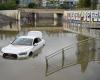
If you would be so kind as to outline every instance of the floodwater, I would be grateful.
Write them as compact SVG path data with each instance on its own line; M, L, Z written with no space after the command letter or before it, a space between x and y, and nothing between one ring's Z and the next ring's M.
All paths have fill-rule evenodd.
M11 25L4 26L0 27L0 49L10 43L10 41L14 40L16 37L27 34L28 31L33 30L38 30L43 32L43 37L46 41L46 45L38 51L38 56L26 58L26 59L17 60L7 59L0 57L0 80L100 80L100 44L99 37L96 39L91 39L91 36L87 37L80 34L72 33L68 31L65 31L64 28L65 27L61 21L59 26L57 22L58 21L50 20L51 19L47 20L43 19L36 22L35 21L35 25L31 24L25 24L23 25L19 23L21 22L16 22ZM64 60L62 57L62 53L60 53L57 55L48 59L48 66L45 65L47 65L46 62L45 57L67 46L69 46L70 44L72 48L69 50L65 50L64 55ZM78 42L83 41L81 40L86 40L85 42L81 44L78 44ZM90 39L88 40L85 39ZM63 63L63 67L62 65ZM51 74L48 74L49 73Z

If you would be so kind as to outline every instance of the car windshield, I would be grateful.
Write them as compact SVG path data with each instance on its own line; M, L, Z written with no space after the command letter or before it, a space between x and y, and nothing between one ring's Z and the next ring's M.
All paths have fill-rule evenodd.
M32 44L33 39L23 38L18 38L12 42L12 45L22 45L31 46Z

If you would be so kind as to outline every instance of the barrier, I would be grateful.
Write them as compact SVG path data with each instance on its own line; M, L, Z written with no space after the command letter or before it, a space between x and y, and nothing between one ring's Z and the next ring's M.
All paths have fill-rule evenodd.
M76 41L77 47L77 48L73 45L75 44L72 44L57 51L56 51L50 55L49 55L45 57L46 65L46 76L47 76L56 72L64 68L65 68L77 65L78 64L83 64L81 63L85 64L84 63L84 57L83 60L80 61L83 61L83 62L77 61L77 60L76 56L75 58L76 54L78 55L79 54L83 55L81 54L86 54L83 56L87 56L85 57L89 58L87 54L89 54L87 52L91 53L89 52L91 51L92 53L94 49L95 52L94 42L93 44L94 39L93 38L89 38L81 41L77 42ZM88 61L85 62L88 63ZM95 61L94 59L93 61ZM85 53L82 53L83 52Z
M96 22L100 21L100 11L98 10L81 10L79 11L64 11L64 19L67 20L75 20L82 21L80 20L84 21L91 22Z
M1 14L14 18L18 20L20 20L20 11L18 10L0 10L0 14Z

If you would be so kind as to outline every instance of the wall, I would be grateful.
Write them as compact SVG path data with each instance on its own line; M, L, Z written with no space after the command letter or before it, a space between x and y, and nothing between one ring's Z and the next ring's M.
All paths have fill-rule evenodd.
M100 21L100 11L98 10L83 10L79 11L64 11L64 20L73 20L84 21L89 22L94 21L98 22L96 21Z
M0 10L0 14L2 14L16 19L20 20L20 12L17 10Z

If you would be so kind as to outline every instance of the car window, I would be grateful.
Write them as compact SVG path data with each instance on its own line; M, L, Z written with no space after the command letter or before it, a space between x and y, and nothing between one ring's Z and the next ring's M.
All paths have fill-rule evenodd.
M38 42L42 41L40 40L42 39L38 38Z
M23 38L17 38L16 40L11 43L14 45L24 45L31 46L32 45L33 39Z
M42 40L39 38L35 38L33 44L38 43Z

